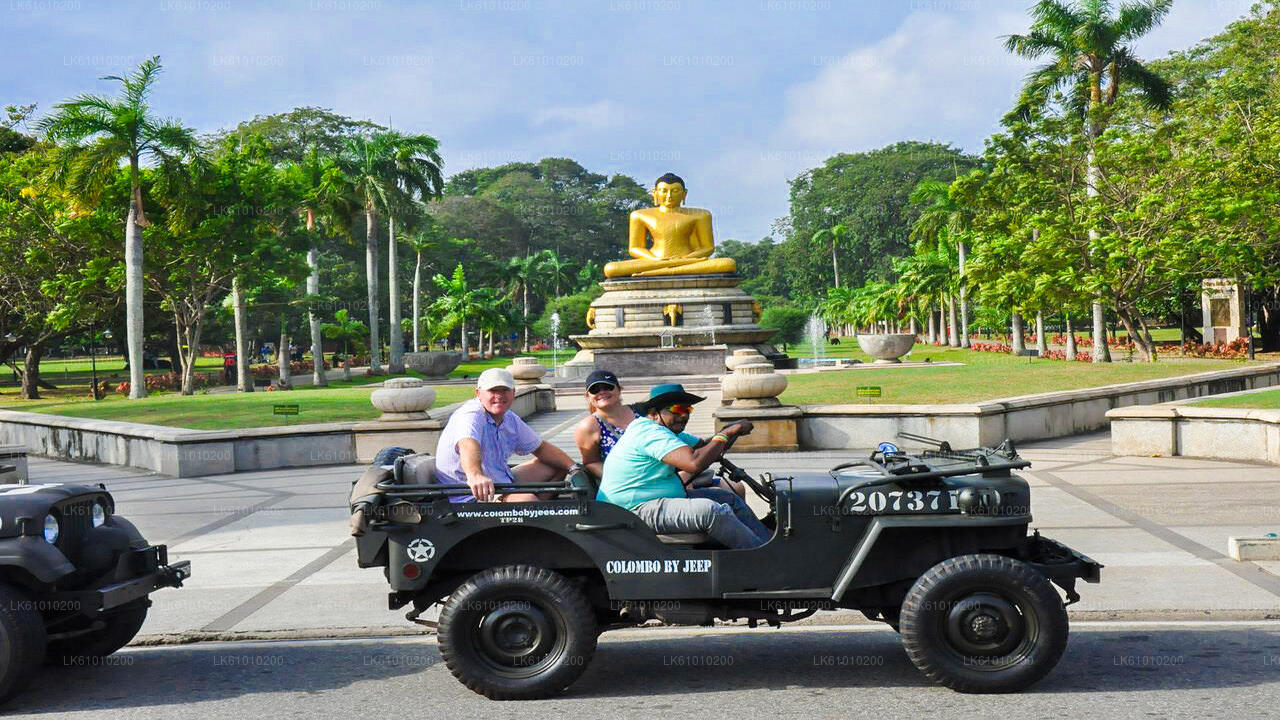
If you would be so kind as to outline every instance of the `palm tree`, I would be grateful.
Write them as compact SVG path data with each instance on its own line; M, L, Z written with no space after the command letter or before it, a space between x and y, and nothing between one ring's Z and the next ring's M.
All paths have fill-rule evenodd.
M1017 105L1011 115L1027 121L1048 105L1057 90L1065 90L1067 108L1084 119L1088 143L1087 194L1091 201L1098 196L1099 171L1096 161L1096 144L1106 128L1102 109L1114 103L1122 86L1132 84L1141 98L1154 108L1163 109L1170 105L1170 89L1168 83L1136 58L1127 44L1151 31L1171 9L1173 0L1131 0L1113 12L1110 0L1084 0L1068 3L1057 0L1040 0L1032 9L1033 24L1028 34L1007 36L1005 46L1008 51L1032 59L1048 57L1050 61L1030 73ZM1110 362L1110 357L1105 340L1105 319L1101 298L1095 298L1093 305L1094 362ZM1099 235L1096 229L1090 229L1090 241L1096 241Z
M812 235L811 240L814 244L822 244L824 237L830 237L832 262L833 266L834 280L834 287L840 288L840 279L837 258L837 247L847 236L847 228L843 223L839 223L828 229L819 230Z
M443 185L442 160L438 152L438 141L427 134L407 135L394 131L389 131L385 133L393 158L397 186L406 192L410 201L415 196L422 201L440 197ZM404 372L403 355L403 342L398 267L398 256L395 231L396 212L388 207L388 283L390 326L389 372L396 374Z
M348 214L350 193L335 156L322 152L316 144L312 144L299 161L291 163L285 168L286 177L299 188L302 198L299 210L304 216L306 232L313 237L307 255L307 263L310 271L306 284L307 295L313 302L319 296L319 242L316 236L318 220L343 218ZM327 380L324 368L321 320L309 303L308 314L313 360L313 385L326 386Z
M415 253L415 260L412 295L412 345L415 352L421 351L421 280L423 267L431 269L435 266L431 263L424 263L424 255L439 255L446 249L456 248L467 241L454 238L445 238L429 216L424 216L425 225L410 236L409 242Z
M535 255L540 258L539 264L545 289L553 292L556 298L560 298L562 286L573 284L575 277L570 262L565 261L556 251L545 249Z
M428 136L406 136L399 133L383 131L349 138L340 159L340 165L365 213L366 219L366 274L371 338L370 347L370 373L381 373L381 345L378 320L379 289L377 231L377 216L380 211L390 216L410 206L413 196L432 197L438 195L442 180L439 168L442 163L435 151L436 141ZM397 317L391 328L393 349L399 362L399 350L394 339L399 335L398 302L392 302L392 313ZM397 284L394 273L390 282Z
M130 398L146 398L143 355L143 246L141 228L146 226L141 180L143 160L155 161L165 173L178 170L184 158L198 161L197 142L193 131L175 122L156 118L146 102L161 67L158 55L145 61L129 76L108 76L101 79L119 81L123 92L116 98L85 94L54 106L56 111L37 125L49 140L66 144L61 150L60 170L55 180L67 184L74 194L91 202L96 202L111 176L118 172L120 160L127 160L131 194L125 228L126 302L126 343L130 375Z
M964 229L972 213L952 196L949 183L935 180L923 180L916 187L909 198L912 203L925 206L911 230L910 237L921 247L927 248L942 247L956 250L958 273L961 280L958 284L959 308L959 332L957 337L954 331L956 323L953 317L950 324L953 328L951 346L969 347L967 292L963 279L967 254ZM952 301L951 309L954 314L955 305Z
M326 337L342 341L343 368L344 380L351 380L348 351L348 341L357 341L367 333L368 329L361 321L351 320L348 309L340 309L335 314L335 323L323 324L320 328L321 333Z
M443 293L432 304L430 311L441 318L442 324L448 327L460 326L461 336L461 350L464 360L469 356L469 348L467 336L467 319L479 315L486 303L485 292L469 287L463 266L460 262L451 276L447 278L441 274L434 275L433 281Z

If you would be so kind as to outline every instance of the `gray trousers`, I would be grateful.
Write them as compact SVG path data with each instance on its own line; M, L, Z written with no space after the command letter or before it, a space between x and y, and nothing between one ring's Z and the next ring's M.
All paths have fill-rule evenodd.
M678 533L705 533L714 540L731 549L745 549L761 545L764 541L738 519L730 506L704 497L694 498L661 498L644 502L634 507L632 511L659 534Z

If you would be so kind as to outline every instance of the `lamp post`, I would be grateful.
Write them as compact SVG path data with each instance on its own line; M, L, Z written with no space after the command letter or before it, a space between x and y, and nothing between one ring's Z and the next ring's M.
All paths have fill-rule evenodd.
M17 336L11 332L9 332L4 335L3 340L7 343L11 344L17 341ZM17 380L17 374L16 369L13 374L15 383Z
M96 370L96 346L98 339L98 333L92 333L90 339L91 365L91 374L92 378L91 395L96 402L101 399L100 392ZM111 330L107 329L101 334L104 339L109 341L112 336Z

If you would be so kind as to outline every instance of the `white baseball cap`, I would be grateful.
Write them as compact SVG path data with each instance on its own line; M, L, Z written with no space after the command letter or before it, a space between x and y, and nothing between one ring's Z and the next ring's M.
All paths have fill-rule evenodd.
M478 378L476 384L477 389L484 390L489 390L498 387L504 387L514 389L515 385L515 381L512 375L508 370L501 368L491 368L482 372Z

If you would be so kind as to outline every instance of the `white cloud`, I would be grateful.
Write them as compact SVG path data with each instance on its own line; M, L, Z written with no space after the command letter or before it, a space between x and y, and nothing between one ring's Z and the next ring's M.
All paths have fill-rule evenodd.
M1013 93L1031 64L1003 51L1000 36L1023 30L1027 20L1023 14L1004 11L963 13L917 12L907 17L897 30L874 44L854 49L842 57L813 58L820 69L812 79L793 86L785 94L786 113L775 141L833 150L866 150L904 139L951 141L971 147L978 144L1013 101Z
M596 131L618 129L623 123L624 117L621 104L610 100L601 100L589 104L581 105L549 107L535 111L532 118L534 126L557 125L572 129Z

